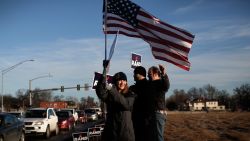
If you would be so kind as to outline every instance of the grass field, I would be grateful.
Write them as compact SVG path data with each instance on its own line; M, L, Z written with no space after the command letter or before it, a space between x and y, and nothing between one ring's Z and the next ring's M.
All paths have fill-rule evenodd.
M165 141L250 141L250 112L211 112L207 113L197 112L168 112L166 125L164 135Z

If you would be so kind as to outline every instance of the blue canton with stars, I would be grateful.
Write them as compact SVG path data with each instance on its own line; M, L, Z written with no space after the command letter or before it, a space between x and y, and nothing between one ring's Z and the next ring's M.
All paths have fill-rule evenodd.
M134 27L138 25L138 22L136 18L138 12L140 8L139 6L128 0L107 0L107 13L111 13L119 16L129 23L130 25L134 26Z

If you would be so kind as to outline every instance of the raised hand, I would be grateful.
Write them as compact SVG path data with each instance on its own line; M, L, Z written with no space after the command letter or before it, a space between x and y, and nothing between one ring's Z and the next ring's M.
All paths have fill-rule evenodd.
M162 75L166 74L165 73L165 69L163 65L159 64L159 68L161 72Z

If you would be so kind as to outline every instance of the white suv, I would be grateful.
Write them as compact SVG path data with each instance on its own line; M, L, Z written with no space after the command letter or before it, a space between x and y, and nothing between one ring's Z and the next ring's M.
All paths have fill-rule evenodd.
M58 123L58 118L53 108L32 108L28 110L27 110L24 118L25 128L25 134L31 134L40 135L40 134L45 136L45 138L49 138L51 134L51 132L55 132L56 136L59 132Z

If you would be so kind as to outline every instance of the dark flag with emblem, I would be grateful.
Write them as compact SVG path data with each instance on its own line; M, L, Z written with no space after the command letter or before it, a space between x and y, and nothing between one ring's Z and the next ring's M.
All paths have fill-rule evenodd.
M104 0L104 32L107 34L116 34L118 29L120 34L132 37L140 38L147 42L150 46L152 51L153 56L157 59L169 62L185 70L190 70L190 63L188 60L188 54L191 48L194 39L194 35L184 30L161 21L134 3L128 0Z

